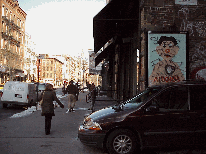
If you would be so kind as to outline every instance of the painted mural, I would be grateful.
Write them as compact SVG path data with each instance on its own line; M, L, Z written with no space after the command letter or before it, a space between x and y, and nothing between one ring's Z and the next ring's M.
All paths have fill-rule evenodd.
M186 34L179 34L148 33L148 84L149 86L167 83L172 82L178 82L186 79Z

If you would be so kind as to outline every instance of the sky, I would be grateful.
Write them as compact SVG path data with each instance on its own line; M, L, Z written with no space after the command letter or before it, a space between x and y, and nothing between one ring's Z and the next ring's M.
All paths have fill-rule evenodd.
M71 56L76 56L83 51L85 55L88 54L88 49L94 49L93 28L93 17L97 14L104 8L106 4L106 0L18 0L20 6L27 14L25 26L25 32L31 35L31 39L36 45L34 52L38 54L48 54L52 55L67 54Z

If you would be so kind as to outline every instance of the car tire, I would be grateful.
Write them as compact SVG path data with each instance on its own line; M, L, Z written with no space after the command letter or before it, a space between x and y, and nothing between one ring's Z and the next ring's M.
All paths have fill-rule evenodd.
M120 130L116 130L111 133L110 134L107 139L106 145L107 149L110 154L123 154L121 153L128 154L134 154L132 153L139 154L137 153L141 151L140 150L137 138L135 137L134 133L129 130L125 129L118 129Z

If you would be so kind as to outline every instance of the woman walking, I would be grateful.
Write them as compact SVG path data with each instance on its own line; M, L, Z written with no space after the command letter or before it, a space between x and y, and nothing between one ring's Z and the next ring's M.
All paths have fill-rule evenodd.
M59 104L61 108L64 108L64 106L56 96L56 94L54 90L53 91L53 86L51 84L47 84L44 92L41 94L40 99L41 100L42 100L41 106L42 110L41 116L45 116L45 131L46 135L49 135L50 133L51 126L51 122L52 116L55 116L54 111L54 106L53 101L55 101Z

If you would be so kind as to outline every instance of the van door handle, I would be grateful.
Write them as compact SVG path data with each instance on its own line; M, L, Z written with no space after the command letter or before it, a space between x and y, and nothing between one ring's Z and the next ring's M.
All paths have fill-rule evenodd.
M180 119L189 119L191 117L189 116L180 116Z

